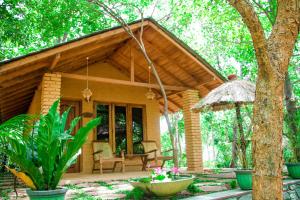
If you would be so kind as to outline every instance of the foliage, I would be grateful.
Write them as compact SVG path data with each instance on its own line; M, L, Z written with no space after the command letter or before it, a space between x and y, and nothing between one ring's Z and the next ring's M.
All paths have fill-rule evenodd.
M189 185L187 189L187 191L193 194L204 192L195 184L193 183Z
M80 148L84 143L90 131L100 122L99 118L92 120L84 126L79 129L77 133L73 137L71 134L80 119L79 117L73 119L68 128L67 120L70 108L61 115L57 111L59 101L57 99L51 107L48 113L39 117L37 122L35 117L28 115L20 115L9 120L0 125L0 139L1 143L7 143L8 147L2 150L8 155L11 162L15 163L19 167L21 172L25 173L33 182L37 190L48 190L56 188L62 176L65 172L77 158Z
M113 187L113 185L106 183L108 182L102 181L97 181L97 183L101 186L105 187L110 190L111 190L115 189Z
M233 180L229 182L230 188L233 189L237 188L237 181L235 180Z
M100 198L96 198L91 195L90 195L83 191L78 191L80 192L76 192L72 198L74 200L101 200Z
M126 196L125 199L141 200L144 199L145 194L143 190L139 188L135 188L129 192L126 192Z

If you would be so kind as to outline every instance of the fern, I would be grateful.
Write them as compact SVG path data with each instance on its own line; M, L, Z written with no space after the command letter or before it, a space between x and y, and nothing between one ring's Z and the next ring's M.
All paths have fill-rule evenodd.
M70 109L66 110L61 116L57 111L59 104L59 99L53 103L53 104L46 115L42 115L39 117L28 115L19 115L7 121L0 125L0 143L5 144L6 148L0 149L6 153L11 162L15 163L20 169L23 172L29 176L38 190L51 190L56 188L62 176L76 159L80 149L85 142L90 131L100 123L100 119L98 118L92 120L84 126L80 128L74 136L70 135L80 120L80 117L73 119L68 129L66 129L67 125L67 120Z

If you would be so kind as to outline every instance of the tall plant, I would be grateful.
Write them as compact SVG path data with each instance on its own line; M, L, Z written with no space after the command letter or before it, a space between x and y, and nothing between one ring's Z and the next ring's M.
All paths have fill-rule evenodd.
M67 120L70 109L66 110L61 116L57 110L59 105L59 100L56 100L46 115L42 115L38 118L28 115L20 115L9 120L0 125L0 143L7 143L7 148L3 149L9 158L11 162L15 163L21 171L21 175L14 170L10 169L15 175L18 175L25 180L32 189L43 190L51 190L56 188L62 176L77 158L80 148L85 142L90 131L100 123L100 119L98 118L92 120L78 130L74 137L71 134L81 118L79 117L74 118L67 129Z

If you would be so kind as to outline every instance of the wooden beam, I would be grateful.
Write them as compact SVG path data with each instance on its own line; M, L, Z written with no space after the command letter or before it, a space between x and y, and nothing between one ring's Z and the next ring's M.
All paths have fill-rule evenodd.
M33 72L38 70L42 68L46 68L49 64L48 62L40 62L42 63L37 63L29 66L25 66L15 71L11 71L10 73L3 75L0 76L0 83L4 82L5 81L11 80L17 77L25 75Z
M0 108L4 109L6 107L4 106L14 105L18 102L25 102L26 100L30 100L34 97L31 95L30 96L26 96L22 98L12 100L8 101L1 101L1 103L2 107ZM6 103L3 103L4 102Z
M165 74L170 78L174 80L178 83L182 85L182 86L189 87L193 88L194 85L189 83L188 84L186 83L182 80L180 80L180 76L177 76L173 73L169 71L162 66L158 64L155 60L156 59L151 58L150 54L148 54L153 63L157 68L157 70ZM143 56L141 52L137 49L136 50L136 45L134 45L134 53L136 54L140 54L138 55ZM167 59L169 59L168 57Z
M35 80L35 79L31 81L28 81L22 84L23 83L16 85L15 85L11 87L3 89L0 90L0 93L3 95L10 94L16 91L27 90L27 89L36 88L40 81L41 80Z
M13 86L19 84L26 83L26 81L29 81L34 79L35 80L39 80L43 77L42 76L44 73L44 69L42 69L43 71L40 71L40 70L33 73L18 77L15 78L9 81L4 82L0 84L1 85L5 88Z
M131 82L134 82L134 53L132 51L132 46L131 48L131 57L130 55L131 67L130 72Z
M56 54L49 68L50 71L53 71L59 61L61 57L61 54L59 53L57 54Z
M205 64L201 62L185 48L179 43L172 38L164 31L160 28L151 22L147 23L156 31L162 35L174 45L182 51L189 57L197 63L201 65L207 72L213 76L214 76L222 83L225 81L223 80L218 76L210 69Z
M128 33L124 33L124 31L122 27L116 29L108 31L98 34L89 37L83 38L77 41L67 43L57 47L44 51L40 52L40 53L22 58L15 61L10 62L0 67L0 75L5 72L17 68L35 61L43 59L71 49L84 45L98 41L107 39L109 37L122 33L126 34ZM138 23L130 25L130 28L133 30L139 28L141 25L141 23ZM148 25L148 21L144 21L144 25Z
M89 76L88 79L90 81L100 82L104 83L113 84L123 85L141 87L152 88L159 89L160 88L158 84L151 84L139 82L134 82L122 80L107 78L97 77ZM86 81L86 76L84 75L73 74L65 73L61 73L62 77L67 78L81 80ZM165 89L168 90L174 90L181 91L191 89L186 87L178 86L164 85Z

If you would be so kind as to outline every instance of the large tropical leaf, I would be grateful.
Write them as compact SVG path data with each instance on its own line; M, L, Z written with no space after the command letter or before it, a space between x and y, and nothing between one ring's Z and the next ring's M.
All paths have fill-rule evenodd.
M89 122L84 126L80 128L71 141L67 143L66 151L64 153L59 163L55 174L54 175L54 179L51 186L52 188L56 188L62 176L65 172L67 170L77 157L80 149L85 142L91 130L97 126L100 122L100 118L95 118Z

